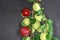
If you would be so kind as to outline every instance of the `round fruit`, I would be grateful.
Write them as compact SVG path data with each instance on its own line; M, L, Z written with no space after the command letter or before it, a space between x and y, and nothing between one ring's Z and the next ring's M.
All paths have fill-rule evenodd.
M22 8L22 15L23 17L27 17L30 16L30 10L28 8L24 8L23 10Z
M33 6L33 10L35 11L39 11L40 8L41 10L39 3L34 3Z
M32 25L33 29L37 30L40 26L40 23L41 22L37 21L33 24Z
M43 32L42 31L40 28L36 30L39 32Z
M35 14L35 18L37 21L41 21L42 17L42 15Z
M22 27L20 30L20 34L23 36L28 36L30 33L30 29L27 27Z
M47 33L41 33L40 35L40 39L42 40L46 40L46 37Z
M29 18L25 18L23 21L24 25L27 26L30 24L30 19Z

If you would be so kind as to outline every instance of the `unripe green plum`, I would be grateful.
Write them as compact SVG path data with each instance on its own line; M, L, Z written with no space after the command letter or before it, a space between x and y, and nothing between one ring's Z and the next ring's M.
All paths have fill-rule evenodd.
M25 18L23 21L24 25L27 26L30 24L30 19L29 18Z
M41 22L37 21L33 24L32 25L33 29L37 30L40 26L40 23Z
M42 15L35 14L35 16L34 16L37 21L41 21L42 17Z
M34 3L33 6L33 10L35 11L39 11L40 8L41 10L39 3Z
M40 39L42 40L46 40L46 35L48 34L44 32L40 34Z
M40 28L36 30L39 32L43 32L42 31Z

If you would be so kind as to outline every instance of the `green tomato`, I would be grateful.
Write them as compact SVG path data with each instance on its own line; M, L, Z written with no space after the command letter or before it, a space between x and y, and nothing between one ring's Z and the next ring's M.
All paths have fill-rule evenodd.
M44 32L40 34L40 39L42 40L46 40L46 35L48 34Z
M33 6L33 10L35 11L39 11L40 8L41 10L39 3L34 3Z
M23 21L24 25L27 26L30 24L30 19L29 18L25 18Z
M37 21L41 21L42 17L42 15L35 14L35 16L34 16Z
M33 24L32 25L33 29L37 30L40 26L40 23L41 22L37 21Z
M36 30L39 32L43 32L42 31L40 28Z

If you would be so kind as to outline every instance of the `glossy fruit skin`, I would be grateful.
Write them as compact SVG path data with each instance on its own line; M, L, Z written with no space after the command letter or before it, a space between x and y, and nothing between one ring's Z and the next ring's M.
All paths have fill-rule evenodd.
M40 34L40 39L42 40L46 40L46 35L48 34L44 32Z
M20 30L21 37L22 35L24 37L29 35L30 33L30 29L27 27L22 27Z
M22 15L23 17L27 17L30 16L30 10L28 8L24 8L23 10L22 8Z
M30 23L30 19L29 18L25 18L23 21L23 23L26 25L24 26L28 26Z
M41 22L37 21L33 24L32 25L33 29L37 30L40 26L40 23Z
M39 3L34 3L33 6L33 10L35 11L39 11L41 9Z
M42 15L37 16L39 15L37 14L35 14L35 18L37 21L41 21L42 17Z

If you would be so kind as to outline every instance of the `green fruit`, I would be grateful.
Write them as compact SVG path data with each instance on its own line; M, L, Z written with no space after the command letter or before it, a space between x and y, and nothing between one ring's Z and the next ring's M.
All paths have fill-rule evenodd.
M39 11L40 8L41 10L39 3L34 3L33 6L33 10L35 11Z
M33 24L32 25L33 29L37 30L40 26L40 23L41 22L37 21Z
M35 14L35 18L37 21L41 21L42 17L42 15Z
M41 33L40 35L40 39L42 40L46 40L46 37L47 33L43 32L45 33Z
M36 30L39 32L43 32L42 31L40 28Z
M25 18L23 21L24 25L27 26L30 24L30 19L29 18Z

